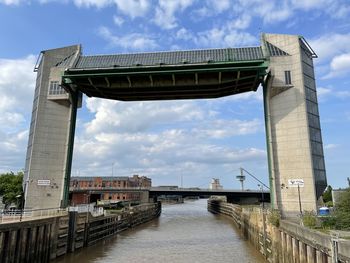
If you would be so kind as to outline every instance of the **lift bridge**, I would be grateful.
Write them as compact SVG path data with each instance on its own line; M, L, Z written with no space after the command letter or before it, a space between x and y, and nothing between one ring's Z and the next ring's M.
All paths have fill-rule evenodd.
M281 210L285 215L298 213L299 207L295 199L297 195L296 188L285 187L291 179L301 179L305 182L304 187L300 189L304 209L316 211L318 199L327 185L313 65L313 59L317 56L302 36L292 35L262 34L260 46L248 47L196 50L84 56L79 45L42 51L36 67L37 77L25 169L25 208L38 208L65 207L68 201L69 183L71 172L77 109L82 106L82 94L92 97L124 101L165 100L216 98L248 92L254 92L262 85L265 120L268 169L272 206Z

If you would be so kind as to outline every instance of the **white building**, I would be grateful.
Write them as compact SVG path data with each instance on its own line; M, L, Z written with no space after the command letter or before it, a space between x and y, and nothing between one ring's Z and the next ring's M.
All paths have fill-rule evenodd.
M213 178L209 186L209 189L215 190L219 190L223 189L222 185L220 185L220 183L219 179L215 178Z

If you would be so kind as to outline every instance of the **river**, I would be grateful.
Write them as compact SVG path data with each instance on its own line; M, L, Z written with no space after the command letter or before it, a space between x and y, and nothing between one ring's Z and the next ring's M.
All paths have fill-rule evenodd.
M54 263L109 263L113 262L134 263L144 262L161 263L207 263L227 263L231 262L248 263L261 263L265 261L261 255L246 241L241 238L237 230L229 219L223 216L218 215L214 215L207 211L206 200L187 201L183 204L169 205L162 206L162 213L160 217L147 223L122 232L117 235L90 247L82 249L55 260Z

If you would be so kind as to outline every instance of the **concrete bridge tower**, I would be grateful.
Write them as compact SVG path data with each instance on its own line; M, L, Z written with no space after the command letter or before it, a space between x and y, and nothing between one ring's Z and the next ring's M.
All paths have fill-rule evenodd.
M24 180L25 204L25 209L36 208L55 208L64 206L63 200L68 193L67 182L70 177L75 124L76 120L76 113L78 105L78 97L77 93L71 92L69 93L60 86L63 72L65 68L72 66L80 54L80 45L61 48L43 51L40 56L36 70L37 75L29 137L26 160Z
M323 192L327 185L322 141L313 64L313 57L317 56L302 36L293 35L262 34L262 44L264 55L269 61L270 73L264 87L264 99L268 154L270 170L271 196L274 207L280 210L285 216L299 214L298 188L291 184L291 180L300 179L305 183L300 188L300 196L302 204L302 210L317 211L317 200Z

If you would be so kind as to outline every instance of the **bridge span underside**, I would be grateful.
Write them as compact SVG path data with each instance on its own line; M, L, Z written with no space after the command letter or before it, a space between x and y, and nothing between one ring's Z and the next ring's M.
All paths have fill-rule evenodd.
M171 196L175 195L185 197L194 197L198 196L207 198L211 196L226 196L228 202L232 203L241 204L256 204L262 202L270 203L270 193L266 191L257 191L253 190L251 191L229 190L208 190L203 189L199 190L189 190L183 189L169 190L151 189L149 192L149 197L155 199L160 196Z
M79 45L43 51L37 67L37 78L26 160L24 189L26 193L25 208L49 208L68 205L68 201L77 108L82 105L82 95L124 101L195 99L215 98L257 90L259 85L263 85L265 122L271 201L272 207L280 209L284 215L299 213L299 208L296 199L298 195L297 188L288 187L289 179L302 179L305 185L300 190L304 210L317 210L317 201L327 184L313 64L314 53L302 36L290 35L262 34L261 46L251 47L127 54L83 56Z
M68 88L73 87L90 97L96 97L126 101L159 100L216 98L256 90L266 74L267 64L259 47L251 48L206 50L136 54L114 55L105 56L81 57L74 68L67 69L64 74L63 81Z
M136 189L125 188L116 189L118 188L96 189L71 189L69 192L77 194L84 194L89 197L86 199L91 200L90 196L97 196L97 199L102 200L102 195L106 193L140 193L147 196L146 198L144 195L142 200L148 202L149 199L156 201L159 196L171 196L192 197L197 197L208 198L211 196L226 196L228 202L232 203L241 204L256 204L262 202L270 203L270 191L244 190L222 190L200 189L192 190L194 189L163 189L155 187L150 188L152 189Z

